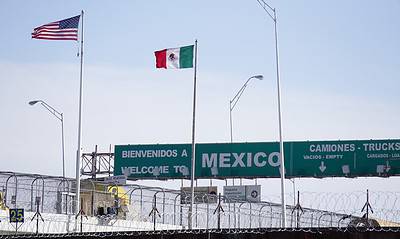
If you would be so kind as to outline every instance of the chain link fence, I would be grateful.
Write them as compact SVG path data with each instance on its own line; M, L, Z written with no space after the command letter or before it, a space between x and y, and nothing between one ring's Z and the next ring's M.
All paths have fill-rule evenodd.
M82 203L82 209L81 214L75 216L75 183L73 179L29 174L19 174L11 172L0 172L0 231L12 231L19 230L29 232L37 230L41 232L56 233L80 230L97 232L147 230L188 229L190 198L184 191L167 189L159 187L148 187L135 184L123 185L106 184L88 179L82 181L81 195ZM295 199L296 205L287 205L287 227L294 228L339 228L358 227L375 228L400 226L400 193L387 192L321 193L303 192L296 195L286 195ZM271 197L264 201L255 203L228 198L221 195L204 195L195 195L192 218L193 229L205 229L244 230L264 228L282 228L282 219L280 199ZM25 212L25 224L15 225L9 222L9 216L6 211L10 208L23 208ZM41 219L36 215L40 213Z

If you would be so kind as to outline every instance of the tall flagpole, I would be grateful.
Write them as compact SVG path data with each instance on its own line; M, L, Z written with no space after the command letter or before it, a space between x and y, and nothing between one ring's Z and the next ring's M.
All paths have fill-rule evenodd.
M194 199L194 190L195 170L195 122L196 102L196 90L197 70L197 40L195 40L195 53L194 76L194 80L193 101L193 111L192 132L192 151L191 172L191 200L188 215L188 228L192 230L192 219Z
M82 111L83 79L83 53L84 31L84 26L83 22L84 12L82 9L81 14L81 43L80 58L81 56L80 65L80 83L79 104L79 113L78 134L78 148L76 158L76 206L75 211L77 216L80 210L80 163L81 149L82 141L81 143L82 133Z

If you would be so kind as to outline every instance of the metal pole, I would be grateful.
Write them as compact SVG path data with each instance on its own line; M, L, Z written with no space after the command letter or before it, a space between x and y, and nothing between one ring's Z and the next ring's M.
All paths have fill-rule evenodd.
M156 228L156 212L157 214L156 203L157 203L156 200L157 200L156 197L156 192L154 195L153 213L153 228L155 232Z
M286 227L286 212L285 191L285 187L284 182L285 176L284 155L283 144L282 127L281 100L280 76L279 73L279 60L278 47L277 24L277 18L276 9L267 4L264 0L256 0L274 22L275 43L276 63L277 86L278 90L278 105L279 127L280 150L280 158L281 164L280 162L281 185L281 193L282 215L282 227ZM273 15L269 12L272 11Z
M230 100L229 104L230 102L230 142L233 143L233 135L232 120L232 101Z
M83 36L84 30L83 18L84 16L84 12L82 9L81 14L81 49L80 54L81 58L80 63L80 84L79 105L79 110L78 131L78 146L76 158L76 210L75 208L76 215L79 213L80 209L80 163L81 149L82 141L81 143L82 131L82 98L83 92L82 94L83 88L83 50L84 34Z
M62 139L62 166L63 164L62 171L62 175L64 179L65 177L65 159L64 140L64 136L63 117L63 113L60 112L55 109L44 101L42 100L35 100L29 102L29 105L33 106L34 105L37 103L39 103L52 114L59 120L61 121Z
M290 179L289 177L289 181L292 183L293 191L293 205L296 205L296 198L295 183L295 179L293 178Z
M217 228L220 229L221 227L221 215L220 211L221 203L221 193L219 193L218 200L218 213L217 224Z
M368 222L369 218L369 191L367 188L367 205L366 210L367 208L366 213L366 217L368 225L369 227L369 220Z
M243 86L241 87L234 97L230 101L230 135L231 145L233 142L233 135L232 118L232 111L235 107L248 84L251 79L257 79L262 80L264 76L260 75L254 75L247 79ZM240 178L240 184L242 187L242 178ZM232 150L232 145L231 148ZM233 184L234 186L234 181ZM233 102L233 106L232 104Z
M297 215L296 219L297 223L296 224L298 229L300 225L299 223L300 221L300 217L299 210L303 210L302 209L299 202L299 191L298 192L297 199L297 203L296 207L298 204L299 208L297 211L296 215Z
M184 185L184 182L182 178L181 180L181 184L180 199L180 224L178 225L183 226L183 208L182 204L184 200L185 202L185 204L187 204L186 199L186 192L185 195L183 195L183 193L182 189ZM184 198L184 199L181 198L184 196Z
M36 227L36 234L38 234L38 231L39 227L38 229L39 225L39 216L37 213ZM37 209L36 213L40 212L39 211L39 202L37 205Z
M229 109L230 111L230 140L231 146L230 144L230 149L232 152L233 135L232 117L232 101L231 99L229 103L230 105ZM233 187L235 183L234 182L234 178L232 178L233 184L232 182Z
M81 212L80 219L80 231L82 234L83 230L83 217Z
M194 76L194 80L193 101L193 111L192 132L192 148L191 177L191 200L188 215L188 228L192 230L192 218L194 199L194 189L195 169L195 126L196 98L196 94L197 66L197 40L195 40L195 53Z
M62 137L62 157L63 163L62 161L63 165L63 178L65 178L65 147L64 130L64 122L63 113L61 113L61 121Z
M282 215L282 227L286 228L286 208L285 191L285 187L284 183L285 177L284 152L282 131L282 122L281 101L281 89L280 84L279 63L278 45L277 26L277 20L276 11L277 10L273 9L274 15L274 22L275 42L276 64L277 85L278 91L278 105L279 127L279 131L280 149L280 153L281 161L280 159L281 187L281 193Z

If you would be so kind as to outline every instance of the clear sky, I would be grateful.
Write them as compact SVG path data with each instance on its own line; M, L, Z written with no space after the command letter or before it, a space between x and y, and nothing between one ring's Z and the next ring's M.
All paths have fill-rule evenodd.
M249 77L256 74L264 74L264 81L252 81L233 112L234 141L278 141L278 132L276 82L273 23L256 1L225 0L121 1L49 1L2 0L0 4L0 26L2 30L0 49L0 132L1 170L54 175L61 175L61 123L40 105L29 106L27 101L41 99L64 113L65 123L67 176L74 177L77 143L79 72L78 43L71 41L48 41L31 39L30 34L33 28L43 24L77 15L84 9L85 48L83 114L83 152L91 152L97 144L100 151L107 151L112 144L191 143L193 70L155 70L154 50L193 44L198 38L198 79L197 142L229 142L229 101ZM284 1L271 0L270 4L277 9L282 91L283 128L285 140L387 139L400 137L400 16L400 0L375 1L355 0L322 1L318 0ZM356 191L371 187L377 190L399 190L399 178L374 179L301 179L296 182L301 191L338 190ZM262 180L264 193L279 194L278 180Z

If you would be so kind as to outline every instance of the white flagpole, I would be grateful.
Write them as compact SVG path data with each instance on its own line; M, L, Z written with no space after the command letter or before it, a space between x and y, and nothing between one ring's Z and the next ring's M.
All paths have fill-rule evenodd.
M192 151L191 172L191 200L188 215L188 228L192 230L192 219L194 199L194 190L195 170L195 122L196 102L196 90L197 70L197 40L195 40L195 45L194 72L194 80L193 101L193 111L192 132Z
M79 104L79 108L78 139L78 146L76 158L76 208L75 210L77 216L80 211L80 163L81 149L82 141L81 143L82 133L82 106L83 84L83 53L84 31L84 26L83 22L84 12L82 9L81 14L81 43L80 58L81 56L80 65L80 83Z

